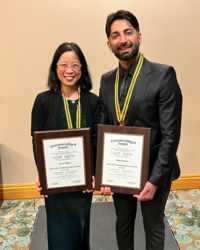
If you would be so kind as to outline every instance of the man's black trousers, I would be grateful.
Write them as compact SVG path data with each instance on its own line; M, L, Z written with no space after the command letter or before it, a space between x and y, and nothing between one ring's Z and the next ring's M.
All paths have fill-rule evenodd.
M171 183L168 183L165 188L158 188L154 196L153 200L149 201L145 201L141 202L141 209L143 217L145 233L146 235L146 250L164 250L165 231L164 220L163 222L164 216L164 211L166 202L170 191ZM137 199L131 195L115 193L113 196L115 207L116 214L117 218L116 225L117 243L118 243L119 250L134 250L134 241L133 237L135 220L136 216L137 206ZM137 228L134 229L137 230Z

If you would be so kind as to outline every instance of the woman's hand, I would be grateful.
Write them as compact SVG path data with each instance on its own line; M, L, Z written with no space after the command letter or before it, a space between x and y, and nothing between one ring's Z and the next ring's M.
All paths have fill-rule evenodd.
M84 189L83 193L85 193L88 192L86 193L94 192L95 186L95 178L96 177L92 176L92 189L91 190L87 189L86 192Z
M42 187L40 187L40 183L39 176L37 176L36 179L36 189L38 193L39 193L41 197L43 197L45 196L40 194L40 193L42 189ZM48 198L48 195L45 195L46 198Z

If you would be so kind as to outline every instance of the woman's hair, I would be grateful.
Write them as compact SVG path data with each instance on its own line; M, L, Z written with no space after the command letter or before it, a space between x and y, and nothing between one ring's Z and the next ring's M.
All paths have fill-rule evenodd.
M61 55L67 51L74 51L78 57L82 66L81 69L81 76L78 82L78 86L81 86L81 91L87 92L91 90L92 88L92 83L86 60L83 53L77 44L73 43L69 43L68 42L61 44L57 49L54 54L52 62L50 66L49 71L47 86L49 87L51 92L58 93L61 89L61 83L57 75L57 70L56 72L57 64L57 63Z

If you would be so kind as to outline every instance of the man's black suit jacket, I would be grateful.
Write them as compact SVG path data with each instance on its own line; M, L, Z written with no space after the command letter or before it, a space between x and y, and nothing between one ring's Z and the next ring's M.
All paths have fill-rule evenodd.
M180 168L176 154L180 137L182 106L182 95L176 77L175 69L169 66L150 62L145 58L139 75L135 85L125 120L125 126L148 127L152 128L151 135L150 155L149 174L149 182L159 187L165 187L167 183L177 179L180 175ZM114 101L114 87L117 68L103 75L101 79L100 92L100 123L103 124L117 125L117 120Z

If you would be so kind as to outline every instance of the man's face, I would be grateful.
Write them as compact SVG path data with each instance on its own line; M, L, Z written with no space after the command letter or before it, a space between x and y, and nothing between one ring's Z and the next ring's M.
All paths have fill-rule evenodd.
M142 41L141 37L141 33L138 33L132 26L128 21L123 19L124 20L117 20L111 25L110 30L110 35L109 40L107 44L110 49L115 55L118 59L125 61L127 61L134 57L138 55L139 49L139 47Z

